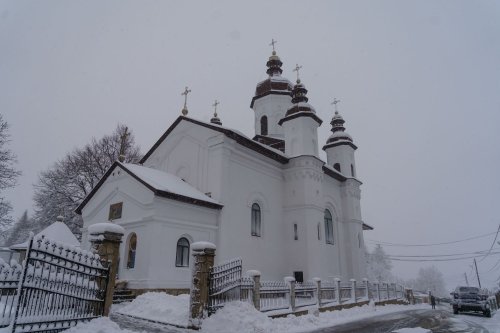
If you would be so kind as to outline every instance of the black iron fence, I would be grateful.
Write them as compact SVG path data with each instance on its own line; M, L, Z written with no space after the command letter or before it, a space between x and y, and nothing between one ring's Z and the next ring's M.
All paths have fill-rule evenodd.
M23 267L3 264L0 268L0 310L3 306L1 322L5 325L10 323L13 332L17 333L30 332L59 332L72 326L81 321L86 321L101 316L104 308L104 300L108 279L108 269L102 265L99 256L89 252L47 239L43 237L30 239Z
M209 294L208 311L209 315L213 313L227 302L237 300L248 299L249 295L248 287L248 283L245 284L246 288L244 288L245 292L242 296L242 258L237 258L213 267L211 268L209 278Z

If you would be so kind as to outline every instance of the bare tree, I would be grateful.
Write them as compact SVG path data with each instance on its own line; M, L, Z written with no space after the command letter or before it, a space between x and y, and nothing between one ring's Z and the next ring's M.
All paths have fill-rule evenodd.
M76 208L97 184L112 164L122 155L125 163L136 163L142 158L139 147L135 145L134 137L124 125L119 124L113 133L98 140L93 138L90 143L69 153L62 159L58 161L51 167L40 174L38 182L35 186L35 196L34 194L36 229L40 230L55 221L58 215L63 215L67 224L75 235L81 234L79 229L82 225L82 218L74 212Z
M407 284L415 290L425 293L430 291L433 295L440 296L447 296L448 294L445 287L445 284L442 273L434 266L429 266L424 268L420 268L416 279L408 281Z
M10 202L6 201L2 194L3 190L14 187L17 183L17 179L21 173L20 171L15 168L16 161L16 157L12 151L7 147L10 140L10 136L8 132L9 126L7 122L3 118L2 114L0 114L0 230L5 228L12 224L13 221L10 215L12 208Z
M368 279L372 281L386 281L393 280L393 276L391 272L392 268L392 264L381 245L377 244L372 253L366 253L367 263L367 271Z

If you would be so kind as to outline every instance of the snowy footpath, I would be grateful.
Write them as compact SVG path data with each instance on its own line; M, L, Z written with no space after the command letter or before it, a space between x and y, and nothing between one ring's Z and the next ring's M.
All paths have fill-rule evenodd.
M232 302L204 321L200 333L274 333L287 332L291 333L308 332L354 321L382 315L429 307L425 305L408 306L402 305L389 305L376 307L372 304L353 308L321 313L316 309L311 309L307 315L299 316L290 315L285 318L270 319L267 315L256 310L251 304L243 302ZM133 302L113 308L113 312L119 316L127 315L136 318L143 318L151 322L172 324L176 326L188 326L188 307L189 299L188 295L172 296L161 293L148 293L138 297ZM125 333L145 331L149 331L142 325L134 327L129 324L122 328L116 323L107 318L100 318L87 323L82 323L65 332L68 333ZM398 331L398 333L426 333L430 331L418 328L409 328ZM173 327L171 332L195 332L190 330ZM163 332L170 332L166 328Z

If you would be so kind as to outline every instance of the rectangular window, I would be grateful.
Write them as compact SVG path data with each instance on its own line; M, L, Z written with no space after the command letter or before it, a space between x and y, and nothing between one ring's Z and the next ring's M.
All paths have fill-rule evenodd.
M108 220L110 220L110 221L118 219L122 217L122 210L123 202L118 202L120 203L117 203L110 205L109 215Z
M295 271L294 273L294 277L296 281L296 282L303 283L304 281L303 276L303 272L301 271Z
M298 225L296 224L294 224L294 240L298 240Z

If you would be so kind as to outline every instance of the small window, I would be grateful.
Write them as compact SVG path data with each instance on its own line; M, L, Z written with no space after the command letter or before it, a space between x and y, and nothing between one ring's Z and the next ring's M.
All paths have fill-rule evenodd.
M127 249L128 247L127 262L127 268L131 269L135 267L136 250L137 246L137 237L135 233L131 233L129 237L128 244Z
M112 221L118 219L122 217L122 210L123 202L118 202L120 203L117 203L110 205L109 215L108 220Z
M298 225L296 224L294 224L294 240L298 240Z
M319 222L317 225L317 234L318 240L321 240L321 225Z
M256 203L255 202L252 206L251 213L251 235L260 237L261 235L261 211L260 206Z
M304 282L303 273L302 271L295 271L294 274L295 281L299 283L303 283Z
M262 116L260 120L261 134L262 135L267 135L268 133L268 121L267 116Z
M334 244L333 226L332 217L331 213L327 210L325 210L324 214L325 234L325 240L327 244Z
M352 163L351 165L351 176L354 177L355 177L354 167Z
M339 163L335 163L334 165L334 169L338 171L339 172L341 172L341 168Z
M179 239L177 243L176 258L176 266L179 267L188 267L189 265L189 252L190 246L189 241L185 238L184 237Z
M361 248L362 244L362 236L360 231L358 234L358 247Z

